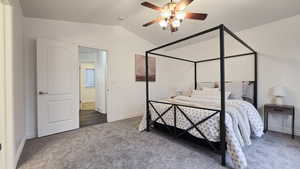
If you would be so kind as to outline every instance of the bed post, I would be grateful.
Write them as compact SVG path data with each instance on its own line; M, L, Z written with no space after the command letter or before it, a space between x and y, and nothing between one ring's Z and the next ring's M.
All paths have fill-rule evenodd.
M150 121L149 106L149 86L148 75L149 77L148 72L149 74L148 69L148 50L145 54L145 73L146 89L146 131L150 132L148 131L150 131L150 127L149 125Z
M225 61L224 56L225 58L224 40L224 25L220 25L220 47L220 78L221 96L221 103L220 122L220 132L221 150L221 164L224 166L226 166L226 147L225 138L226 134L225 121Z
M195 84L194 85L194 89L197 90L197 62L194 62L194 80Z
M256 108L257 110L258 106L258 65L257 52L255 52L254 55L254 105Z

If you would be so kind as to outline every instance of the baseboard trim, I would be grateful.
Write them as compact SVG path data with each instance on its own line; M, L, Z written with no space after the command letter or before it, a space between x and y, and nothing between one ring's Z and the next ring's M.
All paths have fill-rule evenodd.
M123 120L131 118L143 116L144 113L140 112L135 112L137 113L132 113L132 114L125 116L127 117L122 117L114 119L110 119L109 116L109 114L107 114L108 117L107 118L108 122L111 122ZM37 133L36 133L32 131L27 131L26 134L26 139L32 139L37 137Z
M292 132L291 128L286 127L274 126L276 125L272 126L274 125L270 126L269 125L269 130L272 131L281 132L282 133L291 134ZM300 136L300 130L299 130L295 128L295 134L296 136Z
M37 137L36 134L37 133L31 132L27 132L26 137L26 139L32 139Z
M18 164L18 162L23 151L26 141L26 137L23 137L23 138L18 148L16 153L15 160L14 168L16 169Z
M143 113L138 112L136 113L135 113L128 115L125 117L123 117L115 119L112 120L108 118L108 122L113 122L123 120L132 118L139 117L143 115ZM109 114L108 115L109 117Z

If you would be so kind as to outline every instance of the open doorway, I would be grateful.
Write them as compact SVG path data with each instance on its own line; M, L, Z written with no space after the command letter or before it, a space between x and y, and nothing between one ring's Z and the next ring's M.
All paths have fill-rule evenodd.
M80 75L79 74L80 80L80 127L83 127L92 125L106 123L107 121L106 100L106 90L107 68L107 51L99 49L84 47L79 46L79 49Z

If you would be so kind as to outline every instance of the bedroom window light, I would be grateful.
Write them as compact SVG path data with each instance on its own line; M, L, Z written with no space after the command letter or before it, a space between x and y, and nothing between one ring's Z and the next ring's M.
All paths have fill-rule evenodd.
M85 87L88 88L95 88L95 82L96 84L95 79L95 69L86 69L85 72Z

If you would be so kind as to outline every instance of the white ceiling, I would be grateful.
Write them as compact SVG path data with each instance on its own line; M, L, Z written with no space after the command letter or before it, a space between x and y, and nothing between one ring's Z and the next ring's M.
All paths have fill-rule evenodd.
M232 30L234 31L238 31L256 26L295 15L300 14L300 0L195 0L191 5L186 8L187 11L196 12L208 13L208 18L204 21L186 20L180 28L178 32L172 34L167 31L163 31L157 24L152 25L146 28L140 26L158 16L157 11L145 8L140 5L141 0L20 0L24 11L24 15L28 17L32 17L50 19L70 21L108 25L120 25L143 38L155 44L160 44L172 41L183 37L220 24L224 24ZM148 1L161 6L167 2L167 0L148 0ZM119 20L118 17L124 17L126 20Z

